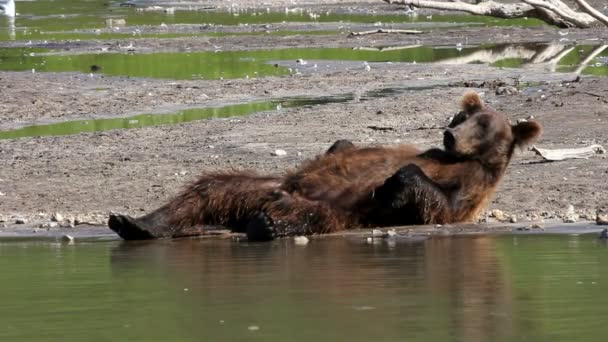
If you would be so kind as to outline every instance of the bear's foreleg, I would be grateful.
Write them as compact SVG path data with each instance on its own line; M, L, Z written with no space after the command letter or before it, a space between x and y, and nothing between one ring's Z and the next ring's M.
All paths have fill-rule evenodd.
M423 171L415 164L410 164L401 168L392 176L386 180L384 184L376 189L374 193L374 197L383 217L381 219L385 225L398 225L444 223L450 216L450 209L448 197L441 188L425 175Z
M281 191L276 191L276 200L267 202L263 209L250 221L247 227L247 236L250 241L262 241L271 240L277 237L296 236L303 235L324 234L334 232L346 229L349 224L353 224L347 215L338 209L334 208L327 203L317 201L313 201Z

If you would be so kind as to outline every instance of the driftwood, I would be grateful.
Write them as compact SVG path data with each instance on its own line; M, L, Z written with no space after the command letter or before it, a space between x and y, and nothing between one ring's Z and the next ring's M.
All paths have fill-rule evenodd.
M576 0L583 12L573 10L561 0L522 0L522 2L512 3L503 3L491 0L478 0L476 4L465 3L459 0L444 1L428 0L382 0L390 4L395 4L425 8L453 11L461 11L477 15L484 15L508 19L513 18L536 18L544 21L550 24L565 28L575 27L582 28L587 28L598 22L608 25L604 20L605 16L600 12L594 9L583 0Z
M599 11L590 6L585 0L575 0L585 11L597 20L601 22L605 25L608 26L608 17L603 14Z
M420 44L417 44L413 45L401 46L381 47L354 47L353 50L372 51L382 52L383 51L392 51L403 50L421 47L422 46L424 46Z
M362 36L374 34L421 34L425 32L418 30L391 29L376 29L376 30L353 32L350 33L351 36Z
M586 159L596 154L603 154L607 151L600 145L595 144L590 146L580 148L560 149L544 149L532 146L531 150L542 157L548 161L559 161L569 159Z

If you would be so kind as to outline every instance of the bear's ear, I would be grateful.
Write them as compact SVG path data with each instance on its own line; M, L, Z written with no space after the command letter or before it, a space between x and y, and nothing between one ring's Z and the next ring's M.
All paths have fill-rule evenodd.
M514 139L515 144L521 146L527 145L533 142L541 135L542 131L542 127L537 122L531 121L524 121L512 126L512 131Z
M476 92L472 91L465 94L461 102L461 104L462 110L468 113L472 113L483 108L483 103L480 97Z

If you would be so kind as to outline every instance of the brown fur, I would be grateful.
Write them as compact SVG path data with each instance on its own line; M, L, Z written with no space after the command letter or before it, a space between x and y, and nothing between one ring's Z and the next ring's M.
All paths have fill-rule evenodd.
M209 173L204 174L167 205L149 216L160 216L165 224L152 227L152 237L172 236L181 229L203 225L225 225L236 231L246 231L249 223L258 213L264 213L268 225L273 226L278 235L293 235L326 233L355 227L459 222L470 221L476 218L494 192L511 158L515 147L528 143L537 138L541 130L537 123L525 122L511 127L505 115L484 106L478 94L468 93L462 100L462 112L456 115L446 130L444 142L445 148L422 151L410 145L390 147L357 147L346 141L338 141L327 153L305 163L301 167L282 176L261 176L251 172Z

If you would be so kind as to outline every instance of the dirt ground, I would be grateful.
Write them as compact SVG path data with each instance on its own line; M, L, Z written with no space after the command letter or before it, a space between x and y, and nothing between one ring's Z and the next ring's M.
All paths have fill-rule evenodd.
M545 148L567 148L598 144L608 147L608 78L583 77L575 83L576 75L550 73L542 69L501 69L479 64L451 65L370 63L372 69L366 72L360 62L352 62L347 71L343 64L332 63L315 71L305 70L299 75L253 79L176 81L97 76L69 73L0 72L0 91L4 100L0 105L0 129L4 130L34 124L89 118L122 117L140 113L169 111L180 108L300 95L314 96L364 92L393 87L438 86L422 90L408 90L397 96L270 111L244 117L206 120L176 125L65 136L0 140L0 225L11 225L18 220L34 227L47 226L54 213L61 213L60 220L103 224L111 211L140 215L159 206L203 170L254 168L261 173L281 173L322 152L336 139L349 139L360 145L411 143L426 147L439 146L447 118L457 112L460 96L470 88L461 86L464 81L520 80L525 85L514 95L497 95L494 88L476 87L489 105L508 114L512 121L532 116L544 126L544 133L537 146ZM571 204L582 220L594 219L596 209L608 207L608 160L606 156L546 163L529 150L518 151L489 209L498 209L521 222L543 219L560 221ZM143 52L159 51L208 50L219 44L226 50L308 46L326 47L384 46L392 44L454 44L455 39L467 38L470 44L513 42L556 41L563 38L555 28L508 28L457 28L414 36L375 35L354 39L343 34L322 36L301 34L293 37L265 36L192 37L188 38L62 42L55 45L66 53L78 53L131 42ZM568 30L569 40L597 44L608 40L607 30ZM280 157L270 155L276 149L284 149L288 155ZM384 127L388 130L373 130L369 126ZM21 43L2 43L13 46Z

